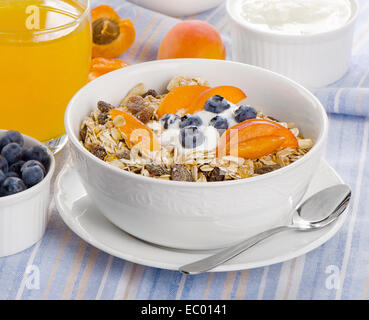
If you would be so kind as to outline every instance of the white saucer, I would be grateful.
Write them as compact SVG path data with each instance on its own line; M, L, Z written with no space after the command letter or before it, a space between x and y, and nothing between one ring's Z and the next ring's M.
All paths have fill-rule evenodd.
M120 258L136 263L153 267L176 270L181 266L207 256L211 251L200 251L178 250L159 246L140 240L121 230L109 222L97 209L90 200L85 190L80 182L77 174L68 163L60 173L56 181L56 205L63 220L74 232L87 242L103 251ZM331 238L342 226L347 215L345 212L335 223L321 230L307 232L289 231L274 236L250 249L246 252L221 266L217 267L214 271L232 271L260 267L282 262L304 254L318 247ZM322 189L343 182L336 172L324 160L312 181L306 195L308 197Z

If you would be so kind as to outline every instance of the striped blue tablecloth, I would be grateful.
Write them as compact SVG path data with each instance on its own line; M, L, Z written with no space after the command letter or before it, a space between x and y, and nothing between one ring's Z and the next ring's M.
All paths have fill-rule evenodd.
M137 265L111 256L89 245L68 229L59 216L52 201L50 208L51 216L46 233L42 241L25 251L12 256L0 259L0 299L367 299L369 284L369 207L366 202L369 192L369 152L368 145L369 123L369 42L369 0L359 0L361 13L357 24L354 42L354 54L350 71L343 79L328 87L315 92L330 113L330 130L326 158L353 190L353 198L347 221L341 230L329 241L319 248L305 255L283 263L261 268L236 272L203 274L196 276L185 276L175 272ZM105 0L106 4L113 6L121 16L131 18L136 25L137 37L133 46L123 57L129 64L155 59L159 44L163 36L178 20L141 8L123 0ZM217 8L196 16L186 17L182 19L201 19L210 22L221 32L228 49L228 59L232 59L228 26L224 3ZM33 283L28 283L27 274L35 269L39 270L39 279L33 279ZM66 151L58 156L58 173L67 156ZM94 0L93 6L103 2ZM332 282L331 275L337 275Z

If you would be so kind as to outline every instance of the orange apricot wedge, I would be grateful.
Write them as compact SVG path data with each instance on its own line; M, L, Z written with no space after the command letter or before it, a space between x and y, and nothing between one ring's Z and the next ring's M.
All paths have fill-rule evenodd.
M282 148L298 148L298 143L297 139L290 130L275 122L262 119L251 119L245 121L230 128L221 136L217 152L219 158L226 155L231 155L247 159L256 159L270 154Z
M133 116L127 113L117 109L113 109L109 111L111 117L118 125L119 130L123 133L126 139L125 140L129 148L139 145L140 149L145 152L150 151L159 151L159 143L158 139L154 133L143 123ZM114 120L123 120L121 125L119 125L119 121ZM124 119L116 119L121 116Z
M120 17L113 8L107 5L100 5L91 10L93 43L92 46L92 57L98 57L113 58L119 56L128 50L135 40L135 29L131 20L127 19L121 19Z
M246 94L240 89L236 87L232 86L219 86L217 87L209 88L209 89L201 93L191 104L185 111L186 115L188 113L192 114L199 111L203 109L205 104L208 99L216 95L221 96L227 100L232 103L237 103L246 98Z
M181 113L182 116L185 113L182 111L186 110L201 93L209 89L210 88L206 86L196 85L191 86L183 86L177 87L170 91L161 102L156 112L159 117L160 118L168 113L175 113L173 114Z
M93 71L104 73L110 72L118 69L121 68L128 66L128 63L119 59L108 58L96 57L91 60L91 65L90 69Z
M97 57L98 58L93 58L91 61L90 72L88 77L88 81L91 81L102 75L115 70L128 66L128 64L120 59L107 58Z

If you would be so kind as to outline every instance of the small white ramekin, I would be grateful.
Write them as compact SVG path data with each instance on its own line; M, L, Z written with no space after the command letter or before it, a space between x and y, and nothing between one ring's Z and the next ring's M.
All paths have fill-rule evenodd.
M22 192L10 196L0 197L0 257L11 255L19 252L28 248L41 239L45 231L48 219L48 211L50 191L50 184L55 166L55 161L53 155L49 151L50 160L50 164L48 172L43 180L38 184ZM27 136L23 135L26 147L30 147L36 145L41 145L41 143L34 139ZM0 130L1 134L5 130Z
M129 1L146 8L163 13L164 14L175 17L179 17L189 15L194 15L213 8L220 4L223 0L174 0L130 0Z
M243 0L227 0L227 10L231 26L232 38L233 60L262 67L284 75L311 89L325 86L338 80L347 72L350 64L354 27L358 14L358 4L356 0L351 0L353 13L351 18L347 24L335 30L309 35L294 35L282 34L277 32L261 30L246 21L241 15L241 7Z

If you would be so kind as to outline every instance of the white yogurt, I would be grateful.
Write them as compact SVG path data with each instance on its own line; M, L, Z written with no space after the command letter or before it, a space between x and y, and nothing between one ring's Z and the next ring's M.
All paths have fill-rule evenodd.
M217 129L212 126L209 126L209 123L212 118L219 116L227 119L229 127L231 127L237 124L234 118L234 112L238 107L237 105L230 103L230 107L224 111L218 114L204 110L194 113L194 115L198 115L202 121L202 125L198 127L204 135L204 142L200 145L195 148L184 148L181 143L180 136L179 119L174 124L170 125L168 129L162 131L160 137L160 141L163 146L170 146L176 148L179 154L185 154L190 152L199 151L203 152L208 151L215 151L217 147L218 143L220 137Z
M241 9L241 17L258 28L267 31L273 31L286 34L305 35L320 33L336 29L346 24L350 19L352 15L352 9L350 0L244 0Z

